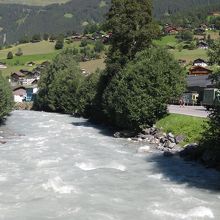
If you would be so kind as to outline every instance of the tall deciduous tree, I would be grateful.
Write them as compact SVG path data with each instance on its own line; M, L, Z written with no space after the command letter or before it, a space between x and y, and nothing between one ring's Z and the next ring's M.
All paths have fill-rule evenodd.
M107 16L107 20L106 25L112 33L110 44L110 47L107 59L107 68L108 74L113 75L117 73L127 62L135 57L136 53L150 46L152 40L159 32L159 28L152 20L152 0L112 0L112 4Z
M167 111L167 104L170 99L178 97L181 94L185 87L185 75L183 70L170 54L163 49L151 48L138 53L134 60L127 64L125 68L118 74L114 76L104 93L103 98L103 103L104 111L110 123L120 128L133 129L138 129L146 125L153 125L157 120L165 115Z
M51 65L43 71L39 84L39 90L38 94L34 103L34 109L39 110L59 112L66 113L72 113L76 111L77 103L76 97L77 91L80 85L83 78L79 66L77 62L77 57L74 50L68 49L56 57Z

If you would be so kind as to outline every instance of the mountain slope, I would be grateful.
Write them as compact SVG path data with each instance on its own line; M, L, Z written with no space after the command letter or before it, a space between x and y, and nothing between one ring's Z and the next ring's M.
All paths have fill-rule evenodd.
M36 33L52 33L56 34L61 33L65 33L68 31L82 31L82 24L86 21L92 21L99 22L103 20L105 14L110 6L111 0L72 0L64 4L54 4L43 7L39 6L31 6L15 4L1 4L0 11L0 44L2 43L4 34L7 34L7 43L15 42L25 35L32 35ZM154 15L158 18L162 17L166 13L174 13L183 10L219 3L219 0L154 0ZM21 3L22 0L11 0L17 3ZM41 2L39 0L24 0L28 2L36 1ZM58 0L46 0L52 2ZM4 0L0 0L0 2Z

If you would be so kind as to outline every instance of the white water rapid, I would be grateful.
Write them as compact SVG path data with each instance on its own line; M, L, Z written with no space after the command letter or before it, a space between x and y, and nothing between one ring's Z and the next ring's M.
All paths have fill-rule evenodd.
M10 137L5 145L0 145L0 220L44 220L48 219L63 220L164 220L174 220L184 219L188 220L213 219L220 219L220 173L203 167L192 162L187 162L176 157L172 158L165 158L157 152L137 153L137 149L140 145L121 139L112 138L105 129L96 127L89 123L84 119L75 118L65 115L53 114L41 112L23 111L15 111L8 119L6 125L2 129L9 129L21 135Z

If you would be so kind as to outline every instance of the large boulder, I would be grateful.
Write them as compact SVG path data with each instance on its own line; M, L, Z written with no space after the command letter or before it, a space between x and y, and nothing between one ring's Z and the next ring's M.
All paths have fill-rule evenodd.
M146 146L139 147L137 151L139 153L146 153L150 151L150 147L146 145Z

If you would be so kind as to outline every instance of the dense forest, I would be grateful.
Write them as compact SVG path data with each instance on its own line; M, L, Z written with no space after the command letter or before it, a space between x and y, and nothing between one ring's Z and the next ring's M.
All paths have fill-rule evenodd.
M2 4L0 8L0 45L3 41L5 33L7 42L8 43L16 42L26 35L30 36L30 35L47 33L56 34L65 33L69 31L79 32L83 30L83 26L89 21L100 22L104 19L104 17L110 6L110 0L73 0L65 4L53 4L46 7ZM219 0L175 0L177 1L169 0L154 0L154 16L163 20L165 15L172 15L184 10L193 9L203 6L207 6L211 7L216 4L219 4Z

